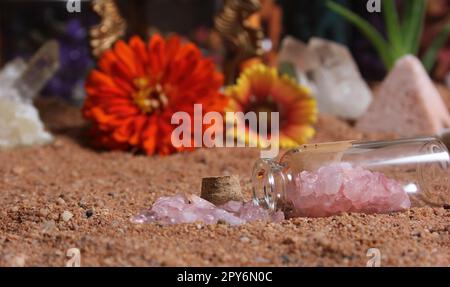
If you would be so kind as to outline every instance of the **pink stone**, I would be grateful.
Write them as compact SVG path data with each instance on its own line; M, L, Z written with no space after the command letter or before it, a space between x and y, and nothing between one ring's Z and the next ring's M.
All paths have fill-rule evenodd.
M241 202L235 201L231 201L221 206L221 208L227 211L232 213L236 213L240 211L243 205L243 203Z
M295 180L297 188L288 192L287 197L292 203L294 210L293 216L299 216L320 217L333 215L345 212L372 213L385 213L403 210L411 207L410 199L400 183L392 179L387 178L384 174L367 170L360 167L353 167L348 163L335 163L319 168L316 172L302 171Z
M341 172L335 172L336 168L334 166L330 165L331 166L326 166L319 169L317 175L318 178L322 178L327 180L318 181L317 187L319 190L323 190L325 195L334 195L338 193L343 181L343 177Z
M406 56L397 61L397 62L392 70L383 82L377 92L377 95L368 110L358 121L356 126L359 130L367 132L392 132L404 137L431 135L439 134L444 129L450 127L450 115L439 93L420 61L415 56Z
M150 209L132 218L132 222L137 223L157 222L163 224L178 224L200 222L208 224L215 224L220 221L224 221L231 225L240 225L254 221L268 221L279 222L284 220L284 214L280 212L271 213L264 208L254 205L252 202L246 203L231 201L222 206L218 207L211 203L195 195L177 195L172 197L163 197L158 199Z

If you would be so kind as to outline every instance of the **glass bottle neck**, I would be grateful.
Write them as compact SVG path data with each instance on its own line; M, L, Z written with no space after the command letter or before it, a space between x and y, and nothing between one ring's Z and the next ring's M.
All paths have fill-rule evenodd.
M283 166L274 160L265 159L261 159L257 161L253 170L252 180L253 192L253 200L256 205L269 209L271 211L275 211L279 209L278 203L282 201L285 196L287 185L292 179L289 175L284 173Z

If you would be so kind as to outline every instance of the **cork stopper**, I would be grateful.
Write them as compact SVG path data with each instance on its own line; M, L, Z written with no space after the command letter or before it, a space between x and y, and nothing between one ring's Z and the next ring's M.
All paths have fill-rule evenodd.
M230 201L243 201L243 197L240 185L238 176L223 176L219 177L215 177L203 178L202 182L201 197L206 200L216 205L221 205L226 203Z

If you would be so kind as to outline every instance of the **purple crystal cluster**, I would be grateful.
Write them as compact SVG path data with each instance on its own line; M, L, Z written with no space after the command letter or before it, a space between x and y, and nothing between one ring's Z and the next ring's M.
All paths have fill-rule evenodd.
M267 210L261 207L255 205L251 202L246 203L231 201L219 207L195 195L178 195L171 197L163 197L158 199L150 209L132 218L132 222L137 223L142 223L157 222L165 225L202 222L208 224L215 224L221 221L229 224L235 226L244 224L248 222L259 221L281 222L284 218L284 214L281 212L271 213Z

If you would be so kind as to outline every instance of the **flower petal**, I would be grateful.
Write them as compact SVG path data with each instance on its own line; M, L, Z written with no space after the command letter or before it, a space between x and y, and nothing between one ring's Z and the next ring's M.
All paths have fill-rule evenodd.
M196 103L202 104L204 113L211 111L224 112L229 99L219 92L223 82L223 75L216 71L212 61L203 57L198 47L190 43L182 44L178 36L173 36L166 40L156 33L146 45L139 37L132 37L128 42L118 41L111 50L106 51L100 58L98 64L98 70L93 70L88 77L86 83L87 96L82 110L83 116L92 123L91 135L96 139L96 145L112 149L126 149L141 150L149 154L159 153L164 155L178 151L191 150L191 147L173 148L171 141L171 134L174 128L171 124L171 117L174 112L183 111L193 115L193 108ZM155 110L142 108L141 102L134 102L138 94L140 101L147 101L146 97L163 101L160 97L164 96L165 102Z

